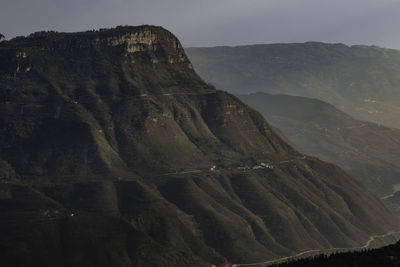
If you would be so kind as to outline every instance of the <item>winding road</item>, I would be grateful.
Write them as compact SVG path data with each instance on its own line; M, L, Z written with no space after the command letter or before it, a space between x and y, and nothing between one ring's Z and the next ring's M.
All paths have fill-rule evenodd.
M400 231L391 231L385 234L371 236L364 246L349 248L341 248L321 249L317 249L304 251L297 254L293 256L290 256L272 260L264 262L248 264L233 264L232 267L246 266L251 267L249 266L265 267L274 264L282 263L290 260L294 260L299 259L303 256L307 254L327 254L327 255L331 254L335 252L345 252L356 251L366 249L370 246L372 242L376 240L376 239L383 238L396 234L400 234Z

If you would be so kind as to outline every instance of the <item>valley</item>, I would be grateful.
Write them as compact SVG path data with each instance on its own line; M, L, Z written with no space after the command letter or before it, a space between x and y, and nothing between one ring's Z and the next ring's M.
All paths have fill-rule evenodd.
M398 50L373 46L357 45L349 46L341 43L331 44L319 42L307 42L303 43L262 44L254 45L186 48L189 57L193 64L196 71L208 82L223 90L236 94L247 94L261 92L273 94L284 94L318 99L333 105L346 113L359 120L372 122L393 128L400 128L399 120L400 110L399 102L400 98L398 87L400 77L397 71L400 67L400 54Z
M281 130L282 134L297 148L305 154L312 155L333 163L337 164L380 196L384 197L396 191L400 172L399 149L400 151L400 130L368 122L357 120L339 110L325 102L315 99L285 95L273 95L262 93L247 95L239 95L241 100L261 112L270 123Z

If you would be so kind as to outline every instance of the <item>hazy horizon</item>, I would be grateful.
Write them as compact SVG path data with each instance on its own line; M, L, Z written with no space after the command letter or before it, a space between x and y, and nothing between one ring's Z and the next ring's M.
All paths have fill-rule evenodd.
M0 33L4 34L7 39L41 30L50 30L71 32L114 27L118 25L139 25L146 24L162 26L175 34L185 47L235 46L239 45L281 43L301 43L311 41L330 43L343 43L347 45L376 45L382 47L400 49L400 36L397 32L397 26L400 21L398 14L400 10L400 2L395 0L382 0L378 2L373 0L330 1L306 0L299 1L287 0L224 0L213 2L209 0L197 1L171 0L133 0L118 0L111 2L103 0L63 1L38 0L34 3L27 0L3 0L0 16Z

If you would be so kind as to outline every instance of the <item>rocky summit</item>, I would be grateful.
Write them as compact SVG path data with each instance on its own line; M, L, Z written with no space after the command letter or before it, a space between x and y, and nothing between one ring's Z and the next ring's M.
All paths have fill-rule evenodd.
M374 235L397 229L397 222L377 197L336 166L299 153L278 136L260 114L247 106L235 97L206 84L194 71L179 42L171 33L159 27L139 26L74 33L39 32L0 43L0 246L1 266L203 266L258 262L297 253L304 250L337 247L353 247L363 245Z

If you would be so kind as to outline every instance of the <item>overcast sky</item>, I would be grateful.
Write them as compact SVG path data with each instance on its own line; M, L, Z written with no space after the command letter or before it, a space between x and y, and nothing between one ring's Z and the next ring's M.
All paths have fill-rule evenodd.
M134 25L149 24L163 26L178 36L184 46L204 46L291 42L320 41L335 43L378 45L385 47L400 49L400 0L108 0L0 0L0 32L9 38L41 30L77 31L122 25Z

